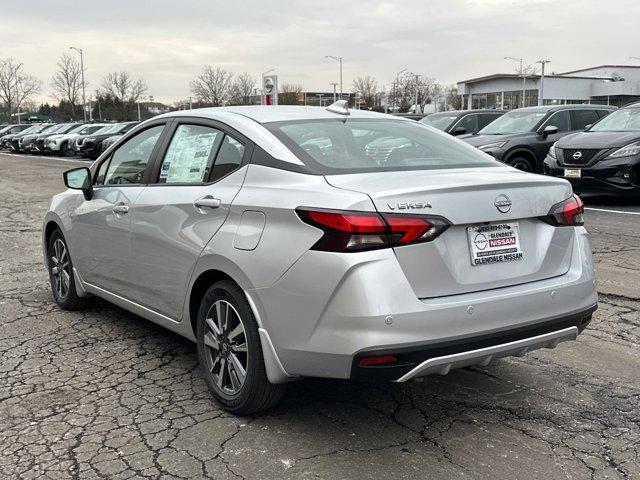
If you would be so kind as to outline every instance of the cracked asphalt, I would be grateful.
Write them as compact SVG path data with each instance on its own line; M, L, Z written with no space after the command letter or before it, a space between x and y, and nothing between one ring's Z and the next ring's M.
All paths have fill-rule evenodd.
M52 194L63 189L61 172L81 162L0 154L0 479L62 478L369 479L561 479L640 478L640 216L602 211L640 212L640 202L588 198L587 220L600 278L600 306L589 329L575 342L515 359L503 359L488 367L458 370L444 377L429 377L420 383L378 385L321 380L305 380L291 384L284 402L269 412L251 417L234 417L217 408L197 370L195 345L103 300L84 312L63 312L54 304L41 257L41 220Z

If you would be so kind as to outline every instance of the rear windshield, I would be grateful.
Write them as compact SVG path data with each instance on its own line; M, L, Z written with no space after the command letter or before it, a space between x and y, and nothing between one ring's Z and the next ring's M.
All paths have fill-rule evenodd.
M434 169L497 166L498 162L476 149L446 134L432 130L416 122L382 119L331 119L321 120L278 122L263 124L280 140L308 167L313 171L320 174L331 174L365 172L369 171Z
M451 114L444 113L440 114L432 114L420 120L420 122L426 124L443 131L445 130L458 118L458 114Z

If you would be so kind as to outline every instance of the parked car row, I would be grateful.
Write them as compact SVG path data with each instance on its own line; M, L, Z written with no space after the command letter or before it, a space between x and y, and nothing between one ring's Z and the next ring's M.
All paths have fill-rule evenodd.
M0 150L36 154L50 154L62 156L78 156L91 159L95 159L105 150L114 143L125 133L135 126L139 122L123 122L119 123L91 123L87 124L73 123L64 123L56 124L50 123L38 124L6 125L0 129Z

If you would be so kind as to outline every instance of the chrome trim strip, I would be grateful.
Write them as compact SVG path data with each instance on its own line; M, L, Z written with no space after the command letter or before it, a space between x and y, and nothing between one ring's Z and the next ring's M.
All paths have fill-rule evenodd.
M163 325L167 323L176 324L180 323L180 320L175 320L125 298L101 288L87 282L83 282L84 289L89 292L101 297L117 305L154 322Z
M494 359L510 356L523 356L530 351L542 348L555 348L559 342L575 340L579 333L578 328L574 326L553 332L507 343L465 352L428 359L395 381L402 382L418 377L431 374L446 375L452 369L475 365L487 366Z

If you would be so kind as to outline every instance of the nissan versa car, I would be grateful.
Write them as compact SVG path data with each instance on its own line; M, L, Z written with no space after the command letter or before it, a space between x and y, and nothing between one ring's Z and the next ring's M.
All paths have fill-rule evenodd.
M492 360L574 340L588 324L597 304L593 261L583 223L583 205L566 180L524 172L505 165L449 135L418 122L361 110L349 111L343 101L328 107L231 107L191 110L160 115L137 126L88 168L76 168L63 174L67 190L55 196L44 220L43 249L55 300L63 309L78 309L94 294L195 341L202 374L213 396L230 412L246 414L273 406L283 394L285 383L303 377L405 381L470 365L488 365ZM381 138L398 138L401 146L383 159L369 155L367 145Z
M504 114L505 112L501 110L496 110L486 109L484 110L454 110L436 113L431 114L421 119L420 122L451 134L455 136L466 134L474 134L485 127Z
M470 144L477 147L495 158L516 168L529 172L542 173L543 169L542 165L551 145L557 140L573 131L584 130L588 124L592 124L613 111L615 107L596 105L564 105L560 106L529 107L513 110L502 116L481 130L475 135L458 137Z
M545 161L545 173L566 178L572 183L576 191L587 193L611 193L622 195L640 196L640 102L625 107L607 116L585 131L564 137L552 146Z

